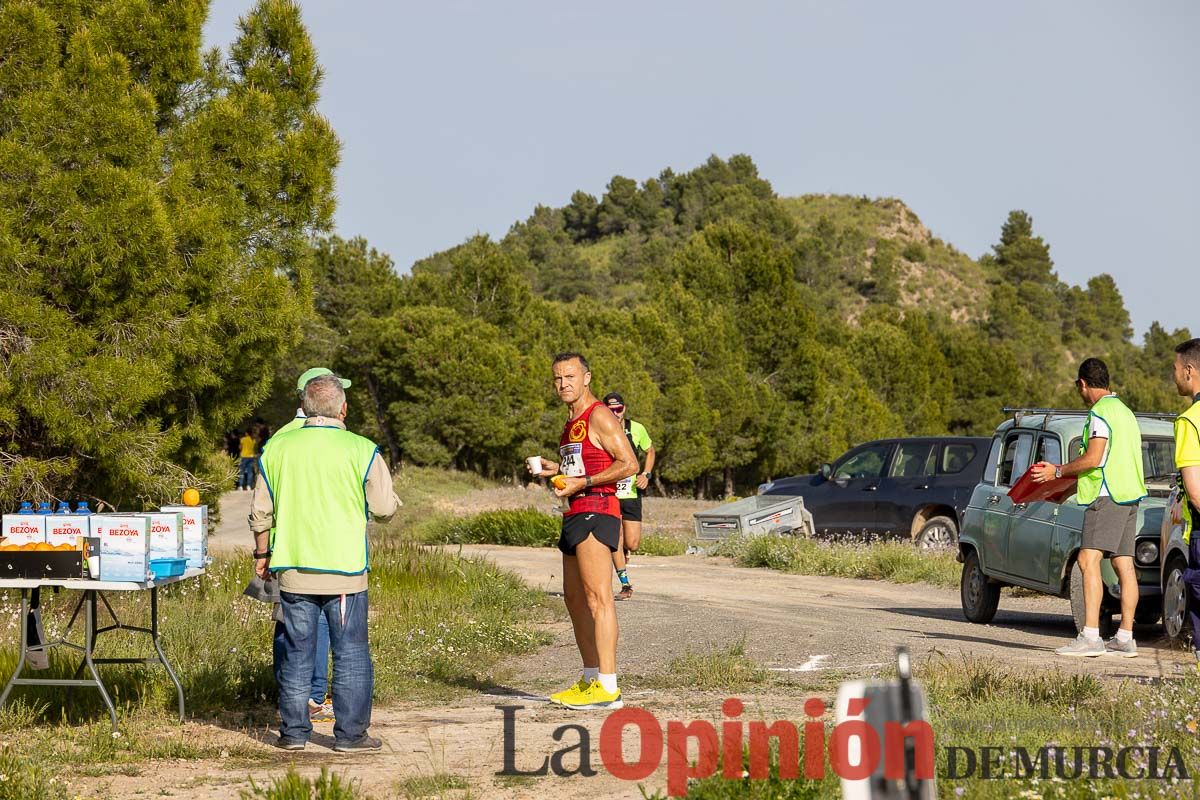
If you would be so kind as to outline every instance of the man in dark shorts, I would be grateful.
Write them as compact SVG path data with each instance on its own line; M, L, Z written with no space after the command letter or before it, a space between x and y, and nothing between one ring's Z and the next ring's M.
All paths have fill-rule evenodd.
M617 709L623 705L616 675L618 628L612 590L612 554L620 546L620 514L615 483L637 472L638 462L619 422L590 391L591 374L585 357L574 352L557 355L553 363L555 390L570 412L560 440L560 462L542 459L542 470L534 474L545 477L557 476L555 494L570 499L569 509L564 512L559 548L563 555L564 600L570 614L583 665L583 675L573 686L549 696L551 701L573 709Z
M616 599L627 600L632 597L633 589L627 574L627 563L628 555L638 550L642 529L642 492L648 487L656 456L653 443L645 427L640 423L626 417L626 406L622 396L614 391L605 395L604 402L620 423L636 455L645 459L645 467L639 474L621 480L616 485L621 514L621 545L613 555L614 564L621 589Z
M1109 388L1109 372L1103 361L1090 357L1081 364L1075 384L1077 390L1090 409L1084 425L1082 454L1067 464L1057 465L1041 462L1033 466L1034 480L1039 483L1066 476L1078 476L1077 503L1086 506L1078 560L1083 575L1086 624L1073 643L1055 650L1058 655L1075 657L1110 656L1135 657L1138 653L1131 633L1139 594L1133 559L1138 506L1147 493L1144 480L1141 432L1136 417ZM1120 581L1121 621L1117 635L1107 643L1100 640L1099 613L1104 591L1100 572L1101 560L1107 554Z

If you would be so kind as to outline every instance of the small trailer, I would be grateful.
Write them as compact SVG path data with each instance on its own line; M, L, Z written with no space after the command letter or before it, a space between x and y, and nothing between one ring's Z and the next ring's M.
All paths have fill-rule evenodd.
M697 539L711 541L724 539L735 534L784 534L810 537L815 530L811 513L805 509L803 498L799 496L773 495L755 495L693 514Z

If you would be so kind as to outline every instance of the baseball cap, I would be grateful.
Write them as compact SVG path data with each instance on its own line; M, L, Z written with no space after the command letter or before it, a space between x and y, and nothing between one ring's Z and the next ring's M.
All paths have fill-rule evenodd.
M335 375L332 371L326 368L317 367L308 369L297 379L297 391L303 391L307 383L314 378L326 375ZM349 388L351 385L351 381L343 378L339 378L343 388Z
M625 403L622 396L618 392L614 391L609 393L603 398L603 402L608 405L618 405L623 407Z

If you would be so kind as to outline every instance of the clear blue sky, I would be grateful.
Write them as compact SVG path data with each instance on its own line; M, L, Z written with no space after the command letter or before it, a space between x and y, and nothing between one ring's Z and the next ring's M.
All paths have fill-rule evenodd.
M327 75L320 106L343 142L336 225L341 236L362 235L406 272L414 261L480 232L500 236L539 203L562 206L576 188L600 195L614 173L645 180L668 166L682 172L711 155L749 154L780 195L826 192L900 197L936 235L975 257L990 249L1009 210L1025 208L1050 246L1060 277L1074 284L1102 271L1114 275L1140 335L1153 319L1200 334L1200 296L1181 303L1168 284L1199 274L1195 231L1200 217L1200 3L1192 2L668 2L388 2L308 0L301 5ZM251 0L213 0L206 34L208 44L228 45Z

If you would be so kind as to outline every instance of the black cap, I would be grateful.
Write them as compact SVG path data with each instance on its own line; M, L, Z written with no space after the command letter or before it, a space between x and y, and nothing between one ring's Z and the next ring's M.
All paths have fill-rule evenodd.
M621 395L618 392L614 391L604 395L603 402L606 404L617 404L622 406L626 405Z

